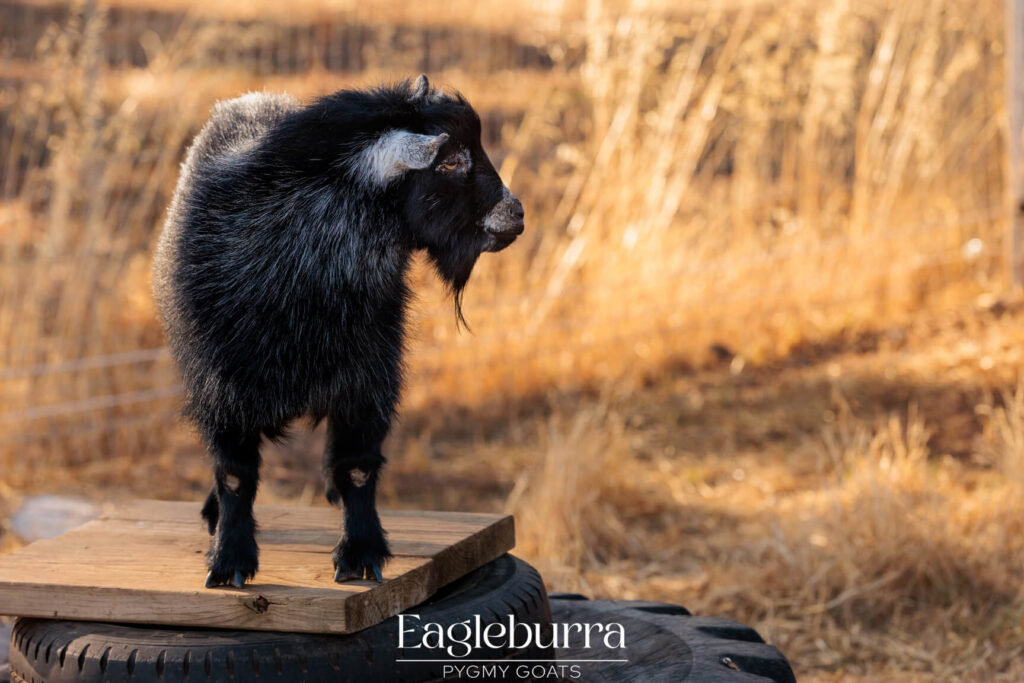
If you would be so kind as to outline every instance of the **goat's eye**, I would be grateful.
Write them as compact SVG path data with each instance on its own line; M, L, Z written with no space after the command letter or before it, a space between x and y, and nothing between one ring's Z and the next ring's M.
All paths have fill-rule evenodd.
M447 174L456 174L460 175L468 173L472 163L468 151L460 149L446 158L436 166L436 171Z

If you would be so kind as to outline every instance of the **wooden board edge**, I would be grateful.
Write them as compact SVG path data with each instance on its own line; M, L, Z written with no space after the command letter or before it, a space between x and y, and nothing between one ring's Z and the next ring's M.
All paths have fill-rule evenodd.
M179 626L228 630L251 630L297 632L290 624L290 616L267 615L258 590L249 590L226 592L216 596L216 603L225 616L225 624L212 624L208 618L190 618L190 613L180 608L181 594L175 591L164 591L99 588L91 586L61 586L60 590L69 598L64 602L71 609L43 610L39 607L38 596L54 590L52 585L21 582L6 584L0 588L0 614L22 618L32 618L148 625L172 629ZM126 600L146 600L148 613L145 618L134 618L130 612L117 608L117 603ZM80 606L104 603L110 606L107 611L89 608L83 612ZM349 632L349 627L343 623L336 626L338 633ZM309 606L300 603L292 605L292 609L304 609ZM333 618L341 622L346 615L337 613Z
M472 571L500 557L515 547L515 531L513 515L504 515L496 518L495 522L481 531L450 546L436 555L424 566L410 572L395 580L394 593L401 593L404 584L418 587L416 593L404 593L396 600L384 600L378 591L387 588L388 583L352 597L345 602L346 617L344 621L349 627L349 633L358 631L381 622L425 601L443 587L461 578ZM425 575L417 583L412 580L420 574ZM374 609L382 605L388 605L382 610Z

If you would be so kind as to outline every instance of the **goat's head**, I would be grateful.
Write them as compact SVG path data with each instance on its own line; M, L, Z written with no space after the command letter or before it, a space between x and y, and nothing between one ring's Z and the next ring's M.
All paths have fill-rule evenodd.
M482 146L480 117L462 96L431 89L426 77L422 75L404 86L405 106L412 110L410 129L392 130L380 137L363 155L363 174L387 185L396 183L408 232L409 246L425 249L440 275L453 290L458 307L461 293L480 253L500 251L512 243L524 230L523 206L502 181Z

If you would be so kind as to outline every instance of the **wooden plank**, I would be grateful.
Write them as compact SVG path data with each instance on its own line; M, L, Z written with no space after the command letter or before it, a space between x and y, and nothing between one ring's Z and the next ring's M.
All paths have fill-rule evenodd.
M334 584L331 552L341 531L342 515L335 509L256 505L261 568L253 582L242 589L228 588L206 589L204 556L209 540L196 503L137 501L54 539L39 541L0 558L0 615L189 626L323 633L348 633L371 626L420 603L442 587L514 547L513 519L506 515L409 511L381 511L381 518L395 556L384 568L384 584L367 581Z

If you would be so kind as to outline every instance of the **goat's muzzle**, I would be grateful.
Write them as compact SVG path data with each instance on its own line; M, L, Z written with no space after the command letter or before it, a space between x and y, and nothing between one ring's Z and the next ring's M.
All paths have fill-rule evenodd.
M514 241L524 230L524 211L521 202L505 187L502 199L494 206L484 219L483 226L487 239L483 250L490 252L499 252Z

